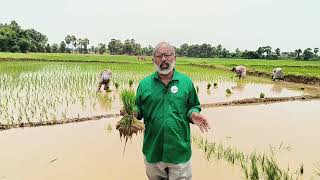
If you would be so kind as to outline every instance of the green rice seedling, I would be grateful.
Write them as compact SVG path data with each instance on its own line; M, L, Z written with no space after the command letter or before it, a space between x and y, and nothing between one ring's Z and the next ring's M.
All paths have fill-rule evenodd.
M115 82L117 83L114 84L116 89L120 88L119 87L119 83Z
M293 179L293 174L288 174L290 173L289 166L287 170L282 170L274 159L273 154L269 157L265 154L261 155L254 152L246 156L244 153L230 147L224 147L222 143L219 143L217 146L215 143L211 143L202 137L197 135L198 136L193 136L193 140L200 148L204 150L205 156L208 161L213 157L217 159L223 159L230 163L234 165L241 165L241 167L246 179L265 179L270 180ZM318 170L313 171L320 174L320 164L318 164ZM298 169L295 174L298 175L299 169Z
M264 93L260 93L260 98L265 98L265 94Z
M209 90L211 86L211 83L208 83L207 86L207 90Z
M135 92L132 90L123 90L120 95L123 106L123 111L124 115L122 119L118 121L116 125L116 129L119 130L120 136L120 138L124 138L125 142L123 153L124 155L126 144L129 138L131 139L133 134L137 134L138 132L142 132L144 129L144 124L138 120L136 119L136 115L137 111L135 105Z
M214 88L216 88L218 84L219 83L214 82L213 86L214 84Z
M265 168L265 154L263 154L261 162L262 171L264 172L265 171L264 166Z
M266 159L265 167L267 178L269 180L273 180L282 178L281 177L281 171L278 166L271 157L270 161L269 159Z
M226 93L228 94L232 94L232 91L228 88L227 90L226 88Z
M316 163L314 163L313 166L314 166L313 171L314 174L318 176L320 176L320 162Z
M253 180L258 180L259 178L259 174L257 166L257 160L254 154L253 156L252 154L251 159L251 170L250 179Z
M289 171L288 169L288 172L283 172L282 176L283 178L283 180L290 180ZM291 179L292 179L292 178L291 177Z
M108 132L112 131L112 127L111 124L108 124L107 129Z
M304 169L303 164L301 164L299 170L301 175L304 173Z
M246 166L246 165L242 160L241 163L241 167L245 175L245 178L248 179L249 178L249 174L248 169Z
M206 91L209 96L211 95L211 93L210 89L206 89L208 90Z
M134 80L130 79L129 82L129 86L132 87Z

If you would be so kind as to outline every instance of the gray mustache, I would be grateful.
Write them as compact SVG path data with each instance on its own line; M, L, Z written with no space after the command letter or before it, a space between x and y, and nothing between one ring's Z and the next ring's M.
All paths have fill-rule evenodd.
M170 66L170 63L166 62L162 62L160 65L161 68L164 64L165 65Z

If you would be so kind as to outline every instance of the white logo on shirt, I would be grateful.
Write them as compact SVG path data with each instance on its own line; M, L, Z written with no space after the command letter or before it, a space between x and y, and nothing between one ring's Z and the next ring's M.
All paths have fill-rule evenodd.
M178 87L176 86L172 86L171 88L171 92L174 93L174 94L178 92Z

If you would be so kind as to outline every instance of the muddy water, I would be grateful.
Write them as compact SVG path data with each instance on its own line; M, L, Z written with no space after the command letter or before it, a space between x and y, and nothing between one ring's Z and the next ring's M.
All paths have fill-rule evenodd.
M265 105L214 108L203 109L203 113L208 116L213 127L212 131L204 136L211 141L220 142L235 147L243 152L249 153L254 151L270 153L270 145L275 152L277 160L285 170L289 165L292 170L298 169L299 165L303 163L305 171L305 175L302 179L310 179L313 175L313 163L320 162L320 145L319 141L320 137L319 129L320 125L320 119L318 115L320 105L320 101L310 101L308 102L289 102ZM193 133L200 133L198 129L194 129ZM280 143L282 148L279 151ZM320 179L318 175L315 179Z
M247 83L243 83L227 81L220 81L215 89L212 82L212 87L207 91L207 82L199 82L193 83L200 88L198 94L201 104L212 103L223 102L227 101L238 100L246 98L255 98L259 97L261 92L265 93L265 97L285 97L298 96L312 94L319 92L319 88L315 86L311 86L296 84L280 82L274 82L273 84L259 83L255 82ZM113 113L117 113L121 106L119 96L120 90L115 90L115 89L111 92L102 92L102 96L106 99L110 98L110 101L103 101L100 97L100 99L95 105L95 112L87 113L88 117L90 114ZM71 114L76 117L80 107L75 105L69 112ZM230 95L226 94L226 89L229 89L233 92ZM131 88L135 90L138 85L136 84ZM81 114L85 114L85 110L84 112ZM300 88L304 88L303 90Z
M309 86L304 86L297 84L277 82L270 84L262 83L258 83L250 82L252 83L232 82L225 81L223 82L218 82L217 87L213 87L213 82L211 88L207 91L207 82L199 82L194 85L199 87L199 91L198 95L202 103L212 103L229 101L242 99L249 98L259 98L260 93L264 93L266 97L285 97L298 96L316 93L320 91L317 87ZM230 89L233 94L227 94L225 89ZM300 88L304 88L303 90Z
M98 180L113 179L111 180L147 179L145 175L145 169L141 150L142 142L142 135L134 136L131 142L128 143L124 156L122 156L123 145L120 141L118 132L114 129L116 119L103 119L103 120L92 122L84 122L72 124L59 125L51 127L43 127L19 129L15 129L1 132L0 139L1 146L0 161L0 179L13 180L57 180L68 180L72 179L83 180L93 179ZM194 147L193 156L193 171L194 179L206 179L210 177L216 177L220 179L227 177L230 179L239 179L241 172L237 167L233 167L224 162L207 162L203 156L202 151ZM106 130L109 124L114 128L111 131Z
M75 179L79 180L92 179L146 179L142 152L141 154L142 135L134 136L127 146L124 156L122 156L123 144L119 139L119 135L115 128L116 119L101 119L103 120L60 125L48 127L41 127L9 130L0 132L1 151L0 156L0 178L11 180L41 180L46 179L50 180L59 179L64 180ZM291 147L291 150L275 150L277 159L284 169L289 165L291 169L297 169L300 164L304 163L305 173L304 180L312 176L312 164L320 160L319 126L320 122L317 115L320 105L320 101L310 101L308 102L292 102L264 105L233 107L209 108L203 109L203 114L208 116L212 126L212 131L202 135L211 141L219 142L236 147L240 151L247 153L254 151L261 152L269 152L269 144L276 149L282 143L282 147ZM203 152L194 145L192 158L194 179L243 179L243 175L239 167L231 165L223 161L208 161L203 157ZM192 134L201 134L197 128L192 126ZM108 130L109 123L113 130Z

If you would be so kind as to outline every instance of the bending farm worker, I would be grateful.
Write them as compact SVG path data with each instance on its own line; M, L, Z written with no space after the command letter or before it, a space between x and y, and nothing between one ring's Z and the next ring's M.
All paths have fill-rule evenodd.
M100 75L100 80L98 86L97 92L99 92L101 88L102 85L104 85L104 90L110 90L109 88L110 80L112 76L112 71L108 69L104 70Z

